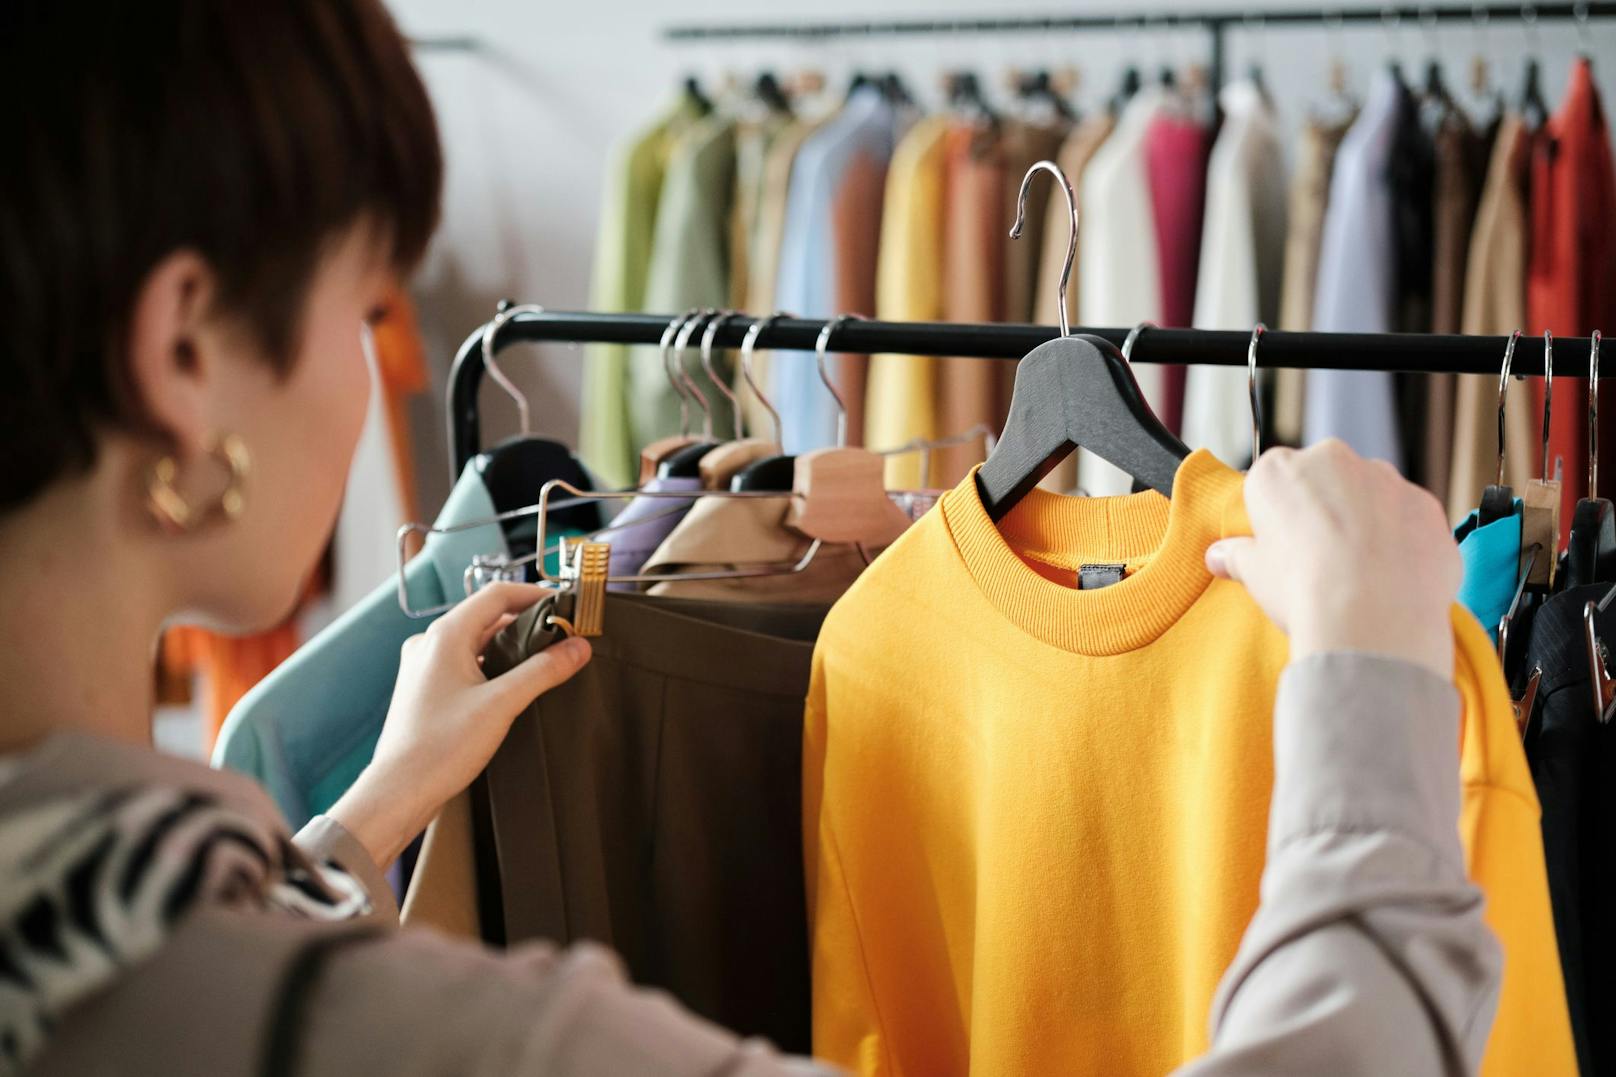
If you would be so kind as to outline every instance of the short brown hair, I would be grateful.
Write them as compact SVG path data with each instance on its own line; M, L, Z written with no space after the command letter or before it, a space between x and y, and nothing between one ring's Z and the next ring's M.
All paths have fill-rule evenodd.
M219 313L238 319L270 363L284 371L295 351L311 279L328 244L362 221L379 226L401 271L416 263L436 226L442 177L441 151L430 102L403 39L379 0L102 0L5 0L0 18L0 146L12 163L0 168L0 511L19 506L63 475L93 465L98 426L143 427L121 348L137 289L159 261L179 249L195 250L209 262L219 281Z

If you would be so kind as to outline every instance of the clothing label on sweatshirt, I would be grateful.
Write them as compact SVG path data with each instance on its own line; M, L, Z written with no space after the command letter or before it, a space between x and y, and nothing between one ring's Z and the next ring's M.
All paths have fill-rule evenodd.
M1107 564L1091 563L1081 565L1078 576L1079 590L1089 590L1102 588L1119 582L1124 578L1125 564Z

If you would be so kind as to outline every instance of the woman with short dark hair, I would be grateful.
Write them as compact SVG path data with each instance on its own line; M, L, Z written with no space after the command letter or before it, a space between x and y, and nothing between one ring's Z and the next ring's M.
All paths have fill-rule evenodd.
M478 592L410 643L376 757L338 804L294 837L253 783L151 750L153 646L165 621L180 615L236 632L277 624L296 601L333 524L367 404L361 328L422 254L437 221L443 163L431 108L403 41L377 0L115 0L92 7L60 0L12 0L0 14L0 262L0 994L0 1073L327 1074L760 1074L815 1069L737 1039L626 983L615 960L601 948L531 945L503 955L396 926L396 908L379 872L486 764L518 712L589 660L586 642L567 641L490 680L478 666L483 645L540 592L506 583ZM1457 846L1456 713L1447 612L1457 585L1457 556L1433 501L1385 469L1329 446L1261 460L1246 485L1256 536L1209 552L1212 570L1237 578L1292 637L1292 665L1277 709L1275 825L1289 832L1310 816L1313 791L1370 797L1385 808L1380 829L1273 846L1259 911L1212 1014L1215 1047L1193 1072L1465 1072L1480 1058L1497 981L1497 955ZM1338 678L1375 676L1374 714L1353 694L1326 691ZM1364 765L1379 750L1407 765L1404 785ZM1400 553L1367 573L1359 553L1374 541Z

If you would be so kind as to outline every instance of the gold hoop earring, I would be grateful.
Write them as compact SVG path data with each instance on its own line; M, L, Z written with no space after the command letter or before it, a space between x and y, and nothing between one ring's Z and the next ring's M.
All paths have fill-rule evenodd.
M215 502L201 509L192 506L177 489L178 461L171 455L162 456L151 468L147 480L147 507L158 524L172 533L189 533L217 516L230 523L240 517L245 505L244 485L251 468L251 456L240 436L230 434L212 439L205 452L227 469L229 477L226 487Z

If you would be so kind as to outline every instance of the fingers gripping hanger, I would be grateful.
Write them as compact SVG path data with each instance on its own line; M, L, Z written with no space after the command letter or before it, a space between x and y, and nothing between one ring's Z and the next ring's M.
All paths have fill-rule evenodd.
M1070 220L1067 249L1059 283L1059 315L1061 336L1034 349L1018 365L1008 421L997 446L977 474L978 492L991 519L1000 521L1042 478L1080 445L1125 471L1150 488L1169 495L1178 465L1190 451L1153 415L1123 356L1109 343L1095 336L1071 336L1066 294L1077 249L1079 214L1071 183L1053 162L1039 161L1027 171L1019 190L1017 219L1010 237L1020 236L1030 183L1038 170L1050 173L1060 184L1067 201Z

